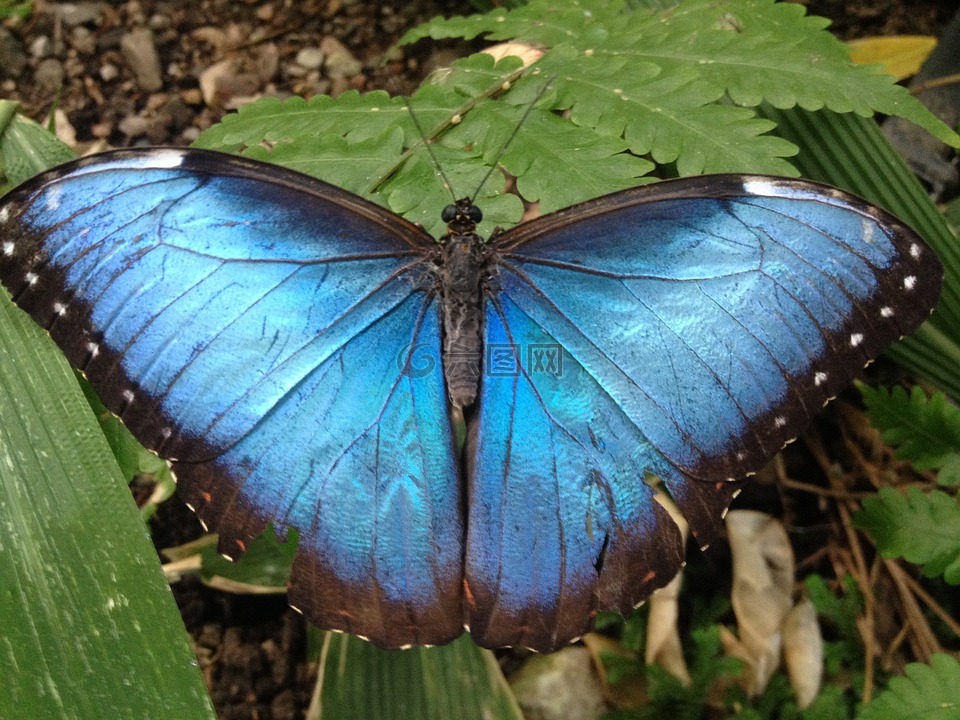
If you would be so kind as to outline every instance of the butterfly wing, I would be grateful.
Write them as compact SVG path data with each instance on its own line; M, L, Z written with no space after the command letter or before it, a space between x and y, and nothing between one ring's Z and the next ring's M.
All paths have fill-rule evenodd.
M366 636L384 646L445 642L461 632L462 523L454 445L440 363L439 309L423 260L433 241L421 230L350 194L273 166L201 151L155 150L111 153L72 163L34 179L7 197L0 213L0 278L20 305L48 330L105 401L145 445L174 460L181 494L220 534L220 550L234 557L271 521L279 535L294 527L301 537L292 575L291 602L317 624Z
M760 177L720 176L673 181L613 195L547 216L501 235L494 245L498 268L485 309L487 353L470 453L466 580L470 629L482 644L519 643L541 650L552 649L585 631L595 609L625 610L671 578L680 565L679 541L642 480L647 473L660 476L702 545L710 541L736 486L733 480L757 469L808 423L814 414L889 343L916 329L938 298L942 272L938 261L915 234L885 212L837 190L805 182ZM535 356L536 346L561 348L562 365L549 372ZM519 370L513 375L499 373L490 353L498 346ZM520 573L525 562L535 568L530 578Z

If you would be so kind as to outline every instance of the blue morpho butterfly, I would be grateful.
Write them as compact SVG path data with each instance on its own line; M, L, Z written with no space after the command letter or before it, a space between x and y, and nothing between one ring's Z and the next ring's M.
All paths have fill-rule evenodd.
M276 166L201 150L158 149L104 153L55 168L14 189L0 205L0 278L19 305L47 330L143 444L172 460L183 497L220 533L220 550L235 557L269 524L300 531L289 600L317 625L361 635L384 647L445 643L467 627L482 646L521 645L548 652L583 634L597 609L627 611L676 574L682 558L681 535L644 478L658 475L703 545L713 537L740 478L757 469L886 346L919 326L939 296L941 264L916 234L886 212L841 191L809 182L762 176L722 175L667 181L602 197L523 224L485 242L474 233L481 212L464 200L444 211L449 232L437 242L418 226L351 193ZM451 424L451 407L464 409L468 437L461 452Z

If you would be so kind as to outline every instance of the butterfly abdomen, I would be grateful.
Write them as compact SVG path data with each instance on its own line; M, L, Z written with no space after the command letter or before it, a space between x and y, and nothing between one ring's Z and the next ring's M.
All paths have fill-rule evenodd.
M442 266L440 274L444 313L444 336L443 357L445 376L450 399L454 406L462 408L472 405L476 397L482 363L482 344L481 282L484 269L483 240L468 226L465 232L452 231L446 236L442 250Z

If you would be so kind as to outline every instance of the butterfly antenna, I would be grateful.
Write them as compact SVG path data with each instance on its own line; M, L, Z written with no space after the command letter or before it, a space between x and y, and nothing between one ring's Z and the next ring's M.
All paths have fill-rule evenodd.
M475 192L471 198L471 205L493 173L498 167L500 161L518 134L520 129L538 102L543 96L552 83L553 75L546 81L534 98L527 106L516 126L507 140L500 149L497 154L494 161Z
M450 181L444 172L440 163L424 130L409 101L405 96L401 96L404 104L410 115L412 121L421 138L426 149L437 171L451 195L455 204L458 198L457 198Z

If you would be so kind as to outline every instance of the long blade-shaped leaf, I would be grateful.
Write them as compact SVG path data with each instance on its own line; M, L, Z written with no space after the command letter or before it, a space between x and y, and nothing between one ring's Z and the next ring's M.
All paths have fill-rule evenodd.
M395 651L382 650L363 640L347 635L327 633L322 646L318 683L308 720L353 720L357 718L372 720L521 720L523 716L491 651L479 649L467 635L446 646Z
M207 720L214 716L182 624L141 519L103 435L69 367L47 336L1 293L0 298L0 669L0 716L5 720L47 718L158 718Z

